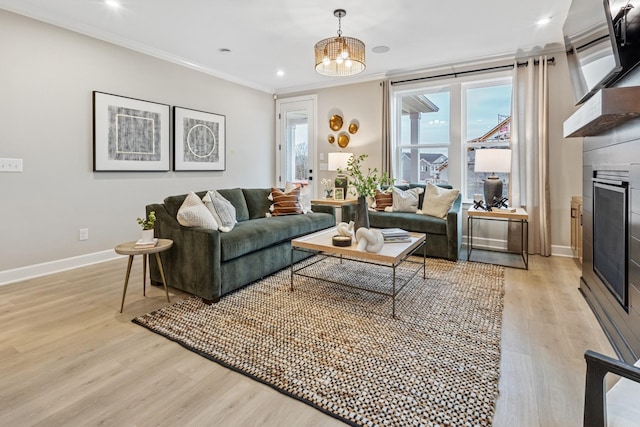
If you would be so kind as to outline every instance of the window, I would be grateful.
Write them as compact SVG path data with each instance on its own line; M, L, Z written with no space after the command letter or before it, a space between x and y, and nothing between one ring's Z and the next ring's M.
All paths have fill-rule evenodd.
M491 173L478 173L474 172L475 162L475 150L486 148L509 148L510 144L511 118L511 79L506 80L488 81L471 84L463 86L464 111L465 141L464 148L466 164L464 170L467 176L463 180L466 184L463 196L466 200L472 199L474 194L482 194L484 181ZM503 194L508 194L509 184L509 173L495 173L503 182Z
M480 80L477 75L451 79L443 84L441 80L435 85L428 82L405 89L394 90L395 114L394 127L394 176L397 183L426 182L449 184L462 190L464 201L471 201L474 193L482 193L484 180L488 173L474 173L475 148L508 148L510 144L511 108L511 79L509 70L490 75L484 74ZM508 174L498 174L504 182L504 193L508 191Z
M399 157L396 177L397 181L404 183L413 182L448 182L448 162L450 139L450 108L451 96L448 88L442 88L409 93L400 97L400 130L398 150Z

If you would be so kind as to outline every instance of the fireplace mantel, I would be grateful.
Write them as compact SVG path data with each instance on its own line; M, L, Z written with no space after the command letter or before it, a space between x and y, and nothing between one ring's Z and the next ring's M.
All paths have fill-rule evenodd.
M571 116L564 123L563 129L565 138L570 137L574 137L595 136L624 122L640 116L640 86L635 86L631 87L621 87L605 88L600 90L591 98L586 102Z

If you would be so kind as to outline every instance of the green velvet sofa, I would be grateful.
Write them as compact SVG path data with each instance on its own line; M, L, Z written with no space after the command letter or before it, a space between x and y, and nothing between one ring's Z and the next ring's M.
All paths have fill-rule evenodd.
M182 227L176 219L177 213L187 194L166 197L163 204L151 204L146 206L147 214L154 210L157 219L154 227L155 237L171 239L175 243L171 249L160 254L168 286L179 289L200 297L207 303L216 302L224 295L263 277L289 266L291 261L291 239L334 226L335 222L335 212L332 206L312 206L313 213L272 217L265 217L272 203L267 199L272 189L244 189L236 188L217 191L234 205L238 222L230 232L224 233L217 230ZM152 284L161 284L162 280L154 257L150 257L150 271ZM301 260L309 255L296 250L294 261ZM195 193L202 199L206 191Z
M380 228L401 228L408 231L426 233L426 244L422 247L427 256L454 260L458 259L462 243L462 204L460 193L447 213L446 219L406 212L389 212L369 210L369 221L371 227ZM342 220L347 222L355 218L356 204L350 204L342 206ZM399 189L405 190L416 187L425 188L425 184L395 185ZM424 192L420 195L418 207L422 207ZM451 189L450 185L438 185L441 187Z

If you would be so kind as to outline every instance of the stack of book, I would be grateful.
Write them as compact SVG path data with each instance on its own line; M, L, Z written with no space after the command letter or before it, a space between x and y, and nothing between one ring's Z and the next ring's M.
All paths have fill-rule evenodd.
M135 244L135 248L138 249L152 248L156 246L158 240L159 239L155 238L151 241L149 242L145 242L141 240L143 239L138 240Z
M389 228L387 229L382 229L380 230L384 238L385 243L398 242L409 242L411 241L409 233L405 230L398 228Z

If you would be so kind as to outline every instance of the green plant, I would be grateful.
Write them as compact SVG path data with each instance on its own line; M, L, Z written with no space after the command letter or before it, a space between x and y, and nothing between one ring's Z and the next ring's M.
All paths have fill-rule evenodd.
M351 190L351 194L359 196L372 197L375 195L375 190L379 188L382 185L388 185L392 183L392 180L385 171L379 176L377 168L368 168L366 172L364 172L361 164L368 156L367 154L363 154L357 157L353 156L349 158L345 172L338 168L338 173L341 174L345 173L349 178L349 184L353 187Z
M155 211L150 211L146 219L144 218L138 217L137 220L138 224L141 225L143 230L150 230L154 228L154 225L156 220Z

